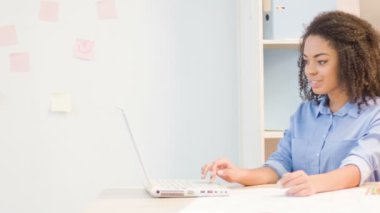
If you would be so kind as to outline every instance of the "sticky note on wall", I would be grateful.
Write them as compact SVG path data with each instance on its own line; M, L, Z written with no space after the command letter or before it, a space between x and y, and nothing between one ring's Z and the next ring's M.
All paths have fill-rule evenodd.
M39 19L44 21L53 22L58 21L59 9L59 4L58 2L42 0L40 3L40 8Z
M87 60L92 60L94 57L94 52L95 42L89 40L81 39L77 39L74 48L74 56L77 58Z
M14 26L0 26L0 46L5 46L17 44L17 39L16 30Z
M71 98L70 94L61 92L56 92L52 94L50 98L51 104L51 111L53 112L57 112L66 113L71 112L72 108L72 105Z
M97 2L98 18L102 20L103 19L110 19L117 18L117 13L116 9L115 2L114 0L102 0Z
M10 68L11 72L27 72L30 70L29 57L29 53L27 52L19 52L15 53L11 53L10 56Z

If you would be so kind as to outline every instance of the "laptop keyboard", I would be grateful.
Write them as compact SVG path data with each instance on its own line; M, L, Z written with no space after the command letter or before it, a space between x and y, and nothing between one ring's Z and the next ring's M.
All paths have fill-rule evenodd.
M185 189L191 187L206 187L204 188L210 187L210 184L208 182L202 181L181 180L171 179L163 179L161 180L153 180L154 185L156 185L156 184L166 188L181 189ZM211 185L214 187L215 187L215 185Z

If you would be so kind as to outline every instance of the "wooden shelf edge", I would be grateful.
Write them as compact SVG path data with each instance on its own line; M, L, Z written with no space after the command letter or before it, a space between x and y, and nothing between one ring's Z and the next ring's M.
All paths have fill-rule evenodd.
M284 132L279 130L277 131L270 131L266 130L265 132L264 130L264 137L265 139L274 138L282 138L284 133Z
M265 48L298 48L300 44L300 40L296 39L290 39L274 40L264 39L262 42Z

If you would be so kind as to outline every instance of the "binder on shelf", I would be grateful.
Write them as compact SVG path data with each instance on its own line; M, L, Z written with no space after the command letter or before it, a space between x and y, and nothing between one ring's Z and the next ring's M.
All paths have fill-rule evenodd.
M319 0L321 1L307 0L302 1L296 0L263 0L263 28L264 26L263 35L263 39L292 39L299 38L302 34L306 25L308 25L313 18L322 11L327 11L336 10L336 2L329 0Z

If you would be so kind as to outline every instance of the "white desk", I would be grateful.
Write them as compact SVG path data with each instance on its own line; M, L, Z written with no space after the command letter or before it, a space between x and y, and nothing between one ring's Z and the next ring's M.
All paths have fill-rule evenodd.
M144 189L140 188L126 188L124 189L108 189L102 192L99 197L86 208L84 212L87 213L117 213L136 212L140 213L149 212L158 212L156 213L165 212L178 212L195 200L197 198L154 198L150 197ZM255 188L272 187L270 188L277 187L276 185L266 185L262 186L248 187L243 187L232 189L233 190L242 190ZM380 183L373 183L369 184L365 184L364 187L372 189L376 185L379 191ZM380 194L376 195L376 199L379 199L379 205L380 203Z
M125 188L123 189L108 189L103 191L98 198L87 207L84 212L87 213L115 213L136 212L140 213L147 212L153 212L158 213L165 212L178 212L191 202L197 198L153 198L142 188ZM247 188L278 187L274 185L268 185L245 187L235 187L231 190L243 190Z
M102 192L98 199L97 199L86 208L84 212L87 213L128 213L126 212L135 213L154 212L158 213L165 212L177 212L196 198L153 198L142 188L126 188L124 189L108 189Z

